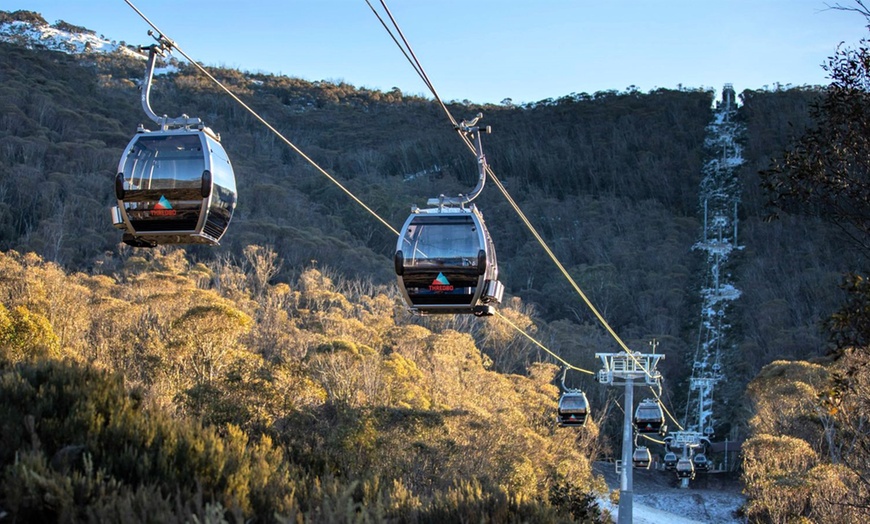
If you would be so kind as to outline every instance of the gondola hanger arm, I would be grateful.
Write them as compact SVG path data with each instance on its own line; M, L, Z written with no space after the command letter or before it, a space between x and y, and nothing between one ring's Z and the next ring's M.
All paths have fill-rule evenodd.
M201 129L204 125L201 119L197 118L192 118L185 114L175 118L171 118L166 115L158 116L151 107L150 100L150 95L154 72L157 56L164 57L166 52L170 52L175 45L173 41L158 33L148 29L148 35L153 37L158 42L147 47L149 52L144 82L142 86L141 101L143 109L146 115L150 119L159 125L161 130L167 130L170 126L175 127L186 127L193 126Z

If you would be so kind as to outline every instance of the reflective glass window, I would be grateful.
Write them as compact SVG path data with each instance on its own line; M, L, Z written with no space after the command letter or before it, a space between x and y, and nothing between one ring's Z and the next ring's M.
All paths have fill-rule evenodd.
M205 163L203 157L202 144L199 134L179 134L177 135L143 135L138 138L128 153L124 169L125 189L150 189L199 188Z
M460 223L411 224L405 233L403 245L403 251L407 249L405 256L406 265L415 266L424 265L477 266L477 255L480 248L476 229L472 221Z

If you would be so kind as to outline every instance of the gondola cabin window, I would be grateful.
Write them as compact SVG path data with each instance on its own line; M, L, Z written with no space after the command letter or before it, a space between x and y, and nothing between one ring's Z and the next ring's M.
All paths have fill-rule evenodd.
M125 178L125 189L135 190L189 188L199 189L203 172L205 167L200 136L195 134L180 135L140 136L131 149L127 157L124 170Z
M577 411L575 410L585 411L587 407L587 402L585 398L578 395L567 395L563 398L561 408L565 411Z
M477 263L478 253L480 245L474 224L470 220L463 223L456 223L452 221L448 223L413 224L408 227L405 233L403 245L408 246L405 261L406 267L456 266L463 267L475 267Z

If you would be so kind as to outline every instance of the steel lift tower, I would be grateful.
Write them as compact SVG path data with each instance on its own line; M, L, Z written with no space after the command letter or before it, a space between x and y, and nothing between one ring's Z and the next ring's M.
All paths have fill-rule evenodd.
M633 406L633 390L635 385L661 387L661 374L656 369L657 363L665 356L661 354L643 354L639 352L622 352L618 353L596 353L596 357L601 359L604 368L598 372L597 379L600 384L615 386L625 385L624 418L621 467L620 471L620 488L618 524L630 524L633 520L633 420L632 416Z

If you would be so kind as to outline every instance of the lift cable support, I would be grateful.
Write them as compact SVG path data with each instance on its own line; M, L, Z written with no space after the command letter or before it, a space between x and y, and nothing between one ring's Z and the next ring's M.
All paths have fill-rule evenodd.
M158 42L147 47L149 51L146 68L146 75L141 92L141 103L144 111L149 118L160 126L160 131L165 131L171 128L194 126L202 126L202 121L198 118L191 118L186 115L170 119L167 115L159 116L152 110L150 102L150 96L157 56L163 57L175 47L175 43L171 40L161 34L157 34L150 29L147 34Z
M643 354L637 351L631 354L621 353L596 353L596 357L601 359L604 368L598 372L597 381L602 384L614 386L625 385L625 402L622 449L622 467L620 473L620 487L618 524L630 524L633 520L633 468L628 466L634 463L634 452L632 448L634 423L632 415L635 380L641 381L639 385L645 385L661 387L661 374L656 368L660 360L664 358L665 354Z
M485 165L486 172L528 229L599 322L627 355L632 358L633 353L613 329L576 282L514 200L490 167ZM386 4L386 0L379 0L400 38L395 36L388 25L369 0L365 0L367 4L433 95L444 111L454 128L460 130L456 120L452 115L446 105L440 97ZM477 154L474 144L461 132L460 136L470 151ZM638 363L639 369L644 367Z
M391 231L399 237L399 232L330 174L326 171L249 106L197 62L184 52L174 41L170 39L141 11L129 0L124 0L157 34L157 39L164 42L168 49L172 49L176 51L237 103L312 166ZM508 322L514 329L561 362L580 372L594 374L594 372L582 369L571 365L502 315L496 312L499 317ZM487 165L486 172L494 177Z

